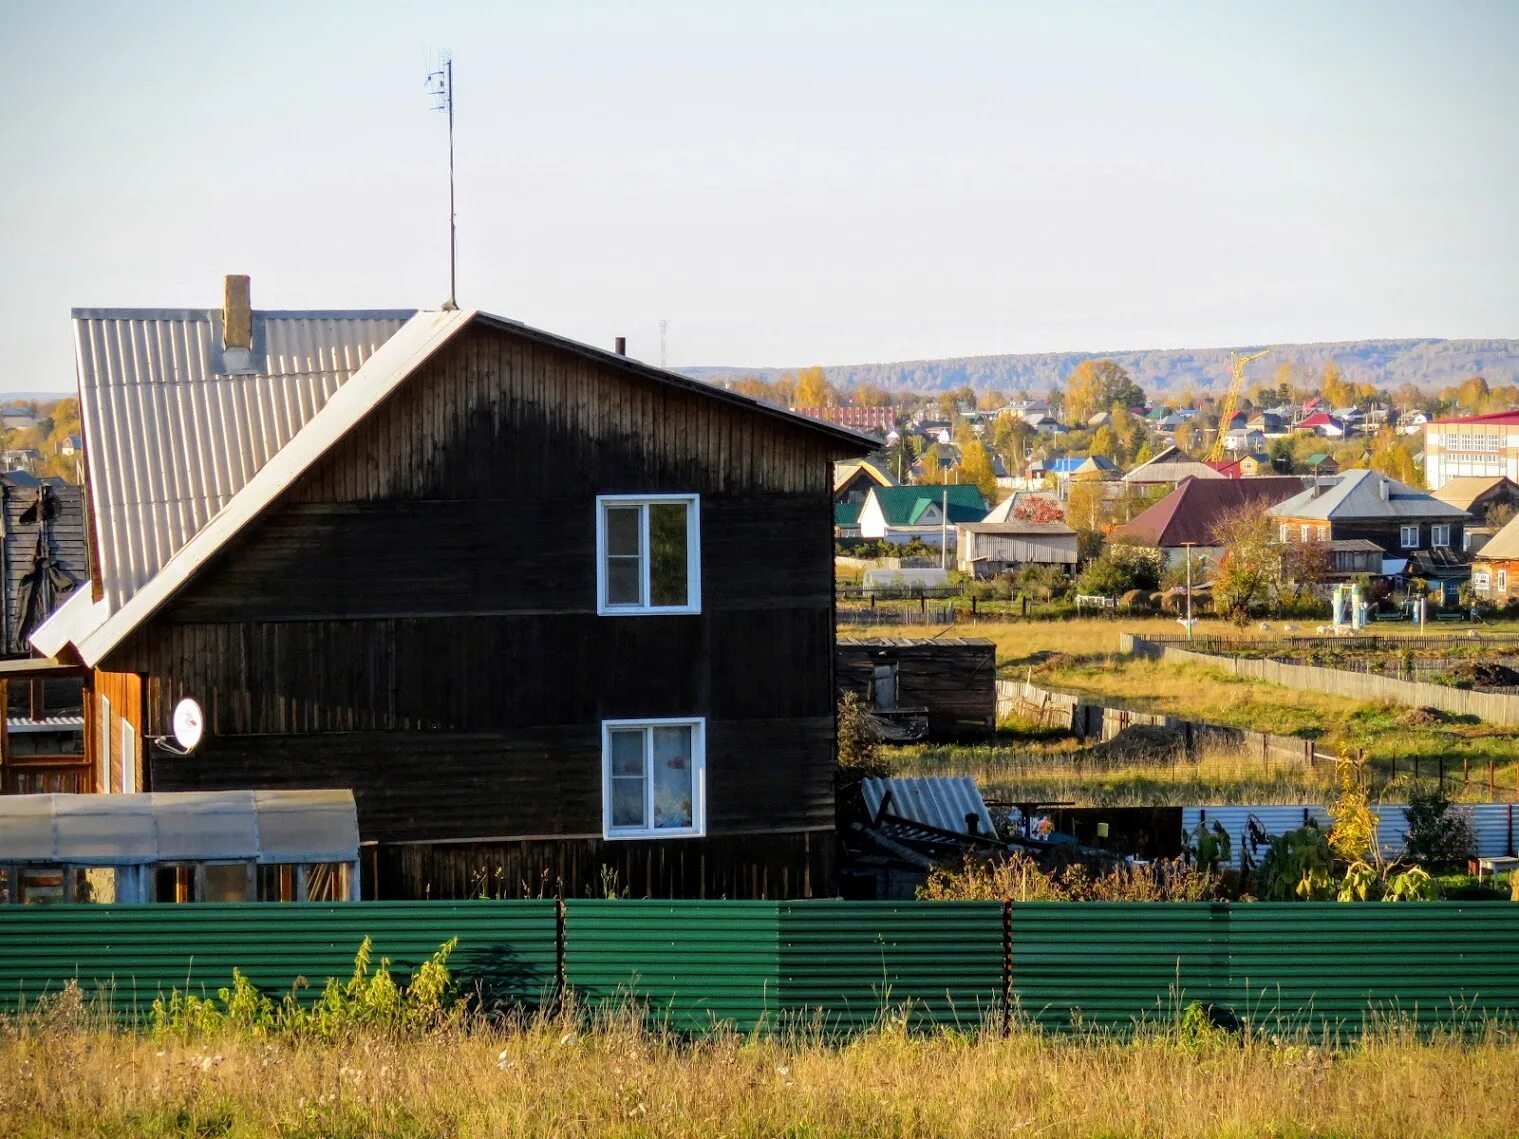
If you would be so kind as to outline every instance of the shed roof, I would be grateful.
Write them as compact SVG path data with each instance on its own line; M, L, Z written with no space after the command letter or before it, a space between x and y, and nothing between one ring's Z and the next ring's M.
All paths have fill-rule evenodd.
M1432 492L1435 497L1448 504L1468 511L1479 499L1505 488L1513 495L1519 495L1519 483L1503 475L1491 476L1459 476L1448 480L1439 488Z
M880 486L898 486L897 480L880 465L867 458L843 460L835 464L833 486L836 494L857 474L862 472Z
M975 534L1015 536L1023 535L1036 536L1074 536L1077 532L1063 522L1031 522L1014 519L1006 522L989 522L957 523L956 528Z
M1341 474L1333 485L1326 488L1311 487L1276 505L1270 512L1273 517L1321 519L1331 521L1419 519L1460 519L1467 516L1465 511L1380 473L1365 469L1356 469Z
M0 860L91 865L143 864L168 861L251 860L261 863L350 862L357 859L359 840L355 801L350 789L326 790L243 790L208 792L160 792L140 794L53 794L0 796Z
M1477 561L1519 559L1519 515L1501 528L1474 556Z
M1300 479L1286 476L1268 476L1248 479L1185 479L1171 493L1110 534L1113 540L1166 548L1187 544L1210 545L1215 542L1215 529L1225 517L1242 509L1262 510L1289 497L1303 486Z
M996 836L995 826L973 778L965 776L945 777L865 778L860 789L872 818L879 812L887 794L891 795L888 813L946 831L962 834L968 833L967 818L973 816L977 821L977 833L986 836Z

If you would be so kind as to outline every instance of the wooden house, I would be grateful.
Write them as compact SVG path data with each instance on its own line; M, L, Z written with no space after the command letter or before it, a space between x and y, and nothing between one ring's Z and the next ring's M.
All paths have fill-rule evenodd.
M872 447L857 434L478 311L297 314L251 312L244 278L222 311L75 313L96 562L93 582L32 637L38 650L87 670L87 745L112 791L350 787L357 803L367 896L435 897L627 890L634 895L793 896L830 892L834 849L832 463ZM205 742L188 758L158 744L182 697L204 706ZM129 342L164 350L122 361L112 347Z
M1475 555L1472 571L1472 589L1476 596L1501 607L1519 600L1519 518L1513 518Z

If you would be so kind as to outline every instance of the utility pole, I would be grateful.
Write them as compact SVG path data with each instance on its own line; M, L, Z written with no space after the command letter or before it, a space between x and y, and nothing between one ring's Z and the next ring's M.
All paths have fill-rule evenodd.
M660 365L661 369L667 368L667 355L666 350L667 330L669 322L666 318L659 321L660 339Z
M1186 591L1185 595L1186 611L1185 625L1189 642L1193 637L1192 586L1192 552L1195 542L1183 542L1186 553Z
M947 570L947 484L941 490L941 570Z
M442 56L439 68L428 74L426 83L428 92L435 98L434 110L446 113L448 134L449 201L450 282L448 299L443 307L448 310L457 310L456 266L457 257L454 157L454 91L451 53L445 52Z

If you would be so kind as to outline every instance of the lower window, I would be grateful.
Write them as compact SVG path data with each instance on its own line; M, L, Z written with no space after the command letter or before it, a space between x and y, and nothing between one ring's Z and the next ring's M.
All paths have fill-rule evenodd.
M704 721L700 719L654 719L603 721L604 833L607 838L667 837L704 834Z

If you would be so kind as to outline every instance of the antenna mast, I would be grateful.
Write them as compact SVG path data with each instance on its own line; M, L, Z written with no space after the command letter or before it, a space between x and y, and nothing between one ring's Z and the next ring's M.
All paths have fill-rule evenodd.
M454 91L451 53L445 51L441 56L439 68L429 73L426 82L427 89L435 101L432 109L446 113L448 128L450 274L449 297L443 308L450 310L457 309L456 271L457 259L454 160Z

